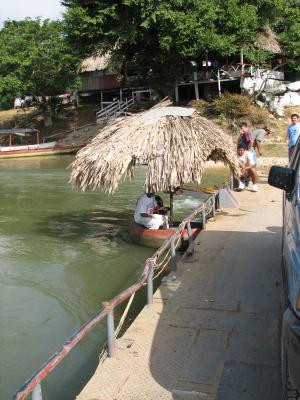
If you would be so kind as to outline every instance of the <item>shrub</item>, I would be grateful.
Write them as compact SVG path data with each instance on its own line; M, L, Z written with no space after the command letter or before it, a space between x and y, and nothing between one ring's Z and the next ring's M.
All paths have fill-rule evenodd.
M223 95L215 99L212 103L211 108L213 113L224 118L224 116L228 119L238 122L243 120L248 122L254 126L269 123L269 116L268 111L255 105L251 102L251 98L245 95L225 93Z
M213 100L212 105L212 110L216 115L223 114L227 118L234 119L238 119L247 116L248 109L251 104L251 100L248 96L244 95L236 94L224 93L223 95L218 97Z
M247 118L253 126L262 125L268 125L269 123L269 114L267 110L254 105L250 105L247 111Z
M194 108L201 114L206 114L208 105L208 102L202 99L198 99L200 100L193 100L188 103L188 105Z

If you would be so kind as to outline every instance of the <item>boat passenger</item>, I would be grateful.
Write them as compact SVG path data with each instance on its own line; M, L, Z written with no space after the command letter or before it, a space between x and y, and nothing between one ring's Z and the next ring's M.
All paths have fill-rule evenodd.
M134 215L134 219L136 223L143 226L148 229L160 229L169 227L168 222L168 216L164 215L157 214L156 211L161 211L162 207L158 206L158 205L155 199L155 193L152 191L148 191L150 192L145 193L138 199Z
M158 195L154 195L155 199L157 205L155 209L155 214L166 215L170 209L170 207L166 207L164 206L162 198Z

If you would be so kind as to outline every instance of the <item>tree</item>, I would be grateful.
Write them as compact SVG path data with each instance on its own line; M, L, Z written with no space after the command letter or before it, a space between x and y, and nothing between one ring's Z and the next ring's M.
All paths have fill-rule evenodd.
M282 13L276 22L275 28L279 35L279 38L284 48L284 54L287 59L290 66L294 68L295 70L300 71L300 0L286 0L282 9Z
M249 46L254 43L256 34L264 23L268 23L274 18L277 8L281 7L281 0L255 0L251 1L229 0L134 0L63 0L62 3L68 8L65 15L67 34L71 43L76 44L78 50L82 56L90 54L96 51L104 52L108 50L112 53L112 59L121 60L127 67L134 66L144 81L161 87L162 83L169 82L172 87L176 79L182 77L191 60L203 60L207 54L213 57L231 56L239 53L241 46Z
M77 75L78 59L69 45L63 32L62 23L58 21L25 19L21 21L6 21L3 28L0 32L0 108L10 108L13 102L13 98L17 95L25 94L32 95L53 95L62 93L69 87L73 85Z

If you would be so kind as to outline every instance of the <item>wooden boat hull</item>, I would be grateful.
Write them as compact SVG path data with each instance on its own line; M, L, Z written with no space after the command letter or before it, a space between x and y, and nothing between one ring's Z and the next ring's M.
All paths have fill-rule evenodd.
M28 148L17 150L1 151L0 154L0 159L15 158L29 157L42 156L59 155L66 154L74 154L83 147L85 146L83 145L79 145L81 146L56 146L48 148L33 148L35 149Z
M130 228L129 234L132 241L137 244L148 247L158 249L167 238L177 230L176 226L168 229L152 230L154 229L145 229L140 225L133 223ZM202 222L193 222L191 228L192 226L192 232L194 239L202 229ZM186 228L185 230L182 239L179 243L178 248L183 249L187 246L188 242L188 233ZM178 222L174 224L178 226Z

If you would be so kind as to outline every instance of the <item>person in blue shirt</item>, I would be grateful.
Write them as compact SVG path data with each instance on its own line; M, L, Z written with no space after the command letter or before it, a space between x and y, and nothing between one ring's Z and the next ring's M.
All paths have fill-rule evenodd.
M291 115L291 120L292 124L288 126L287 132L288 140L289 140L288 145L288 151L289 159L291 159L295 146L300 135L300 125L299 118L298 114L295 113Z

